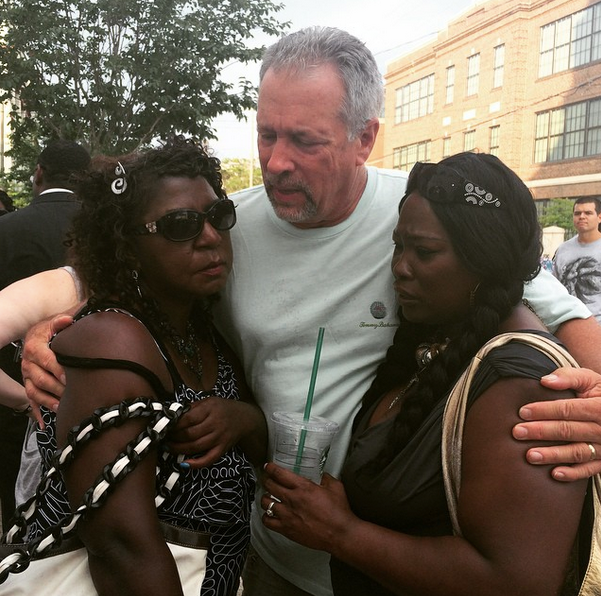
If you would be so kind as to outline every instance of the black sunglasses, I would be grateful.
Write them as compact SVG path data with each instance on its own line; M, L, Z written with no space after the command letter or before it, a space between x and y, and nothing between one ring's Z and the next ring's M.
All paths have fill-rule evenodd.
M209 222L213 228L219 231L228 231L236 224L236 215L234 202L228 199L223 199L216 202L205 212L199 212L194 210L182 209L171 212L157 220L133 228L132 233L136 235L143 235L159 233L169 240L176 242L181 242L193 239L200 235L203 229L205 221Z
M435 202L452 202L467 205L501 207L501 200L490 192L463 177L455 170L447 166L433 163L417 162L410 172L407 182L406 196L417 189L426 198Z

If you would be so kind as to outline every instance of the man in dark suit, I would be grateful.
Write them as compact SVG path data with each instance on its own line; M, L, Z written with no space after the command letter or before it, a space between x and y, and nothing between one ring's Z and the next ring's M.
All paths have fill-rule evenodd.
M77 143L65 140L56 140L50 142L39 155L32 178L33 198L30 204L24 208L5 214L0 220L0 290L14 282L42 271L58 267L65 263L66 249L64 242L72 217L80 206L74 194L74 175L86 169L90 161L90 156L87 150ZM14 490L28 418L16 416L8 407L0 406L0 503L4 525L15 509ZM0 368L17 381L22 382L19 363L13 345L0 348Z
M50 142L40 154L32 177L33 191L33 199L27 207L7 214L0 219L0 290L15 281L64 264L65 258L65 247L63 243L72 217L78 207L78 202L73 192L73 175L87 167L90 160L89 153L80 145L71 141L58 140Z

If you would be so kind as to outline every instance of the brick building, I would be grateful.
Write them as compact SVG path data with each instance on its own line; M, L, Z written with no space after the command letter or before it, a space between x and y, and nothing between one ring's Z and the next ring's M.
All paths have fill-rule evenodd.
M586 0L490 0L470 8L448 24L447 29L438 34L436 40L390 63L385 76L386 101L381 163L384 167L410 169L416 161L438 161L444 157L465 150L494 153L521 176L537 199L601 195L601 2Z

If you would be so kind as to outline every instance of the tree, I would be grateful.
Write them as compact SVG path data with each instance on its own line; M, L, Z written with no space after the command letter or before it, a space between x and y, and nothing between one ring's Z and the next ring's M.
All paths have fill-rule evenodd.
M0 100L11 99L13 178L26 180L37 155L47 139L59 137L81 141L93 153L125 153L177 132L203 139L216 138L209 123L220 114L231 111L238 117L256 104L256 90L246 78L240 78L238 89L220 79L223 68L234 61L247 63L259 60L263 47L250 47L248 41L256 34L279 35L289 26L272 16L283 6L267 0L1 0L0 5Z
M250 187L262 184L262 175L260 167L253 164L253 173L252 182L250 178L251 159L224 159L222 162L222 173L226 192L230 194L236 191Z
M563 198L551 200L544 213L540 218L540 223L542 227L557 226L561 227L568 231L573 229L573 201Z

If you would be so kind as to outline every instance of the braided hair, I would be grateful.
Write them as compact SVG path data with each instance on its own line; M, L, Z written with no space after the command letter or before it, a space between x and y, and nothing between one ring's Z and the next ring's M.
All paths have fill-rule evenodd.
M452 170L459 176L492 193L500 202L500 208L447 200L437 200L430 184L428 172L410 176L406 193L401 203L414 191L426 199L448 235L458 259L479 281L474 303L468 316L454 327L451 337L434 326L407 321L399 310L400 324L384 360L379 366L374 380L363 399L362 408L356 420L385 393L398 386L406 385L418 369L415 353L420 343L449 341L447 348L419 374L419 382L407 391L393 425L390 439L368 467L375 471L381 469L405 446L440 399L445 396L481 346L498 333L500 325L522 299L524 283L534 278L540 269L541 235L534 202L528 189L515 173L494 156L486 154L461 153L441 161L439 165Z

